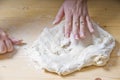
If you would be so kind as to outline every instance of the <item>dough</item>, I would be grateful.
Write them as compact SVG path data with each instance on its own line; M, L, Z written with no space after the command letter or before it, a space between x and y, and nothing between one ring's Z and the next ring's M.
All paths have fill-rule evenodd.
M86 34L86 38L84 39L76 40L73 38L73 34L71 32L71 37L69 38L64 37L64 33L63 31L64 25L64 21L61 22L61 23L52 28L45 28L39 37L33 44L31 48L29 50L30 56L36 64L38 64L39 67L41 67L46 70L52 72L54 72L60 75L65 75L81 69L81 68L92 65L101 66L105 65L109 59L110 55L111 52L115 45L115 41L113 37L107 32L105 31L94 22L92 22L93 24L94 30L95 28L95 33L91 35L88 30L89 29L85 29L87 30Z

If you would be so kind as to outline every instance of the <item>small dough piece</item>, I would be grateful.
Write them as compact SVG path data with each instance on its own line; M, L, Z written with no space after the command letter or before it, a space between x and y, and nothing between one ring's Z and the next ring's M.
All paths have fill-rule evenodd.
M74 40L72 32L70 38L68 38L64 37L64 33L63 31L65 23L63 20L61 23L52 28L45 28L37 40L33 43L32 47L29 48L30 57L32 58L34 62L38 62L35 64L37 64L44 69L51 72L54 72L60 75L65 75L81 69L81 68L92 65L101 66L105 65L109 59L111 51L112 51L115 45L115 41L113 37L107 32L100 27L94 22L92 22L93 26L95 30L94 34L90 34L90 33L86 27L86 39Z

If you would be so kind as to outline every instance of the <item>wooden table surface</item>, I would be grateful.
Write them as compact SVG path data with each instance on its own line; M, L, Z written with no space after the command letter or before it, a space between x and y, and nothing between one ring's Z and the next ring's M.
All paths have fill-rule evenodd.
M29 59L26 54L26 44L25 46L17 47L17 49L13 53L9 53L4 55L0 55L0 80L94 80L99 77L103 80L120 80L120 57L117 56L117 54L120 54L120 0L88 0L89 10L89 11L91 18L101 25L101 26L115 37L116 41L116 46L107 65L103 67L97 67L93 66L85 68L84 68L80 71L74 72L74 73L67 76L62 77L55 74L53 74L35 69L31 62L30 64ZM38 36L45 26L51 26L52 23L51 23L55 16L59 8L63 2L63 0L0 0L0 27L1 27L8 33L13 36L17 38L22 39L27 43L27 45L31 44Z

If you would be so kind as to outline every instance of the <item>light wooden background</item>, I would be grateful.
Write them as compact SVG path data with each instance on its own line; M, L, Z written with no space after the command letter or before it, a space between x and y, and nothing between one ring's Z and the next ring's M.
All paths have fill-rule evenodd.
M82 69L82 70L69 75L64 77L59 76L55 74L48 73L43 71L36 70L31 63L30 64L28 59L29 59L26 55L25 49L25 45L17 49L17 51L3 55L0 55L0 80L93 80L98 77L102 78L102 80L120 80L120 57L117 56L117 54L120 54L120 28L120 0L88 0L89 10L90 16L106 30L114 36L116 40L116 46L113 52L112 53L111 58L107 65L103 67L96 67L94 66ZM51 23L55 16L59 8L63 2L63 0L0 0L0 27L1 27L6 31L13 36L17 38L22 39L29 44L31 44L37 37L45 26L51 25L53 23Z

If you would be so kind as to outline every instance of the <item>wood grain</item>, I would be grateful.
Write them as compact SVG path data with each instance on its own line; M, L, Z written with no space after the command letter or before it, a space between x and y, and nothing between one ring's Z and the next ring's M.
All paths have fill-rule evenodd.
M102 67L97 67L93 66L84 68L80 71L74 72L74 73L67 76L62 77L55 74L51 74L47 72L36 70L33 65L29 62L29 58L26 55L26 50L25 46L22 46L12 53L9 53L4 55L0 55L0 80L95 80L96 78L100 78L103 80L120 80L120 59L117 55L118 51L120 54L120 0L88 0L89 12L92 19L93 19L98 23L106 30L114 36L116 40L116 46L113 52L112 53L110 60L106 66ZM54 18L59 8L63 2L63 0L0 0L0 27L1 27L6 31L13 36L17 38L22 39L29 44L31 44L38 36L44 27L47 26L51 25L52 27L52 21Z

